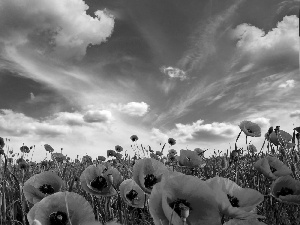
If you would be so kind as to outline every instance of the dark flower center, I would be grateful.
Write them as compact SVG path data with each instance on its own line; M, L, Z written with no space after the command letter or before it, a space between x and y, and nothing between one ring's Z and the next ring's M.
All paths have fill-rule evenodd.
M191 158L190 157L186 157L187 160L190 161L191 161Z
M41 186L40 185L39 189L42 193L47 194L51 194L55 193L55 191L53 187L49 184L45 184Z
M274 167L270 166L270 169L272 173L276 172L277 171Z
M97 176L93 181L91 181L90 185L94 188L100 191L101 191L105 188L109 186L108 185L107 182L105 178L101 176Z
M252 133L254 132L250 129L248 129L246 130L250 133Z
M284 196L289 195L293 195L294 191L291 189L286 187L282 187L280 191L277 191L277 196L281 196L279 195Z
M147 174L145 178L144 177L145 181L144 183L146 188L151 189L152 189L154 185L158 182L157 178L152 174Z
M59 211L51 213L49 217L50 223L50 225L66 225L68 222L68 217L66 213L64 212Z
M239 207L239 200L235 197L228 194L227 195L227 196L233 208L234 207Z
M138 194L135 190L131 190L127 195L126 193L126 198L130 200L131 201L133 201L138 195Z
M168 205L180 216L181 216L181 209L184 207L188 207L190 211L191 210L192 210L190 203L183 199L178 199Z

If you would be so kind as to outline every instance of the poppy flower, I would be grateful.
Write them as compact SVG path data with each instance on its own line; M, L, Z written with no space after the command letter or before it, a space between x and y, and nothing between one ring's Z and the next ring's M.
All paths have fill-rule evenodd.
M159 161L152 158L142 158L144 159L137 160L133 167L133 179L141 188L146 194L150 195L153 187L156 183L160 182L163 174L168 172L169 171L165 165Z
M90 163L92 163L92 157L88 155L84 155L86 156L83 156L82 161L83 164Z
M275 180L271 186L271 195L275 197L278 200L287 203L296 204L300 205L300 181L294 179L290 176L282 176Z
M44 146L45 150L49 152L50 153L54 152L54 150L49 144L45 144Z
M163 176L162 181L154 186L149 201L149 211L154 221L155 225L166 225L170 224L179 225L183 224L181 216L183 212L188 213L184 216L186 219L186 224L193 225L203 224L216 225L221 225L221 218L219 212L218 205L215 199L214 194L205 182L196 177L182 174L177 176Z
M62 153L53 153L52 152L51 157L53 161L62 162L67 159L66 158Z
M116 155L116 152L113 150L107 150L107 157L114 156Z
M138 139L137 135L133 135L129 138L134 142L138 140Z
M274 180L281 176L289 175L293 173L292 172L290 168L285 165L285 164L275 157L269 156L264 157L266 158L262 158L260 159L253 165L255 169L262 173L263 174L267 177Z
M242 220L236 219L233 219L229 220L230 221L224 223L223 225L268 225L264 223L259 221L256 219Z
M1 137L0 138L0 146L2 149L5 145L4 139Z
M159 161L160 159L158 155L153 153L150 153L150 158L152 158Z
M176 144L176 140L173 138L169 138L168 141L168 143L172 146Z
M291 141L293 136L288 133L282 130L277 131L279 132L273 132L269 135L267 139L276 146L281 145L283 145Z
M207 150L203 150L199 148L195 148L194 150L197 154L199 156L204 156L204 152Z
M116 145L115 148L116 151L118 152L122 152L123 150L123 149L120 145Z
M249 152L253 154L256 152L257 152L257 148L252 144L251 143L248 147Z
M144 192L135 181L131 179L127 179L122 182L119 188L120 190L120 194L124 201L129 205L133 207L140 208L144 208L145 200L145 194Z
M25 153L29 153L30 151L30 149L26 146L21 146L20 149L21 152Z
M40 201L45 197L52 194L58 192L65 187L65 183L64 182L55 172L50 171L46 171L35 175L31 177L24 183L23 190L26 200L34 204Z
M53 224L64 225L70 224L75 225L82 225L80 224L89 225L96 224L100 225L99 222L95 221L95 216L93 212L93 209L90 204L86 201L84 197L76 193L70 192L58 192L54 194L49 196L48 196L33 206L27 215L28 220L30 225L36 224L49 225Z
M103 156L98 156L98 160L101 161L105 161L107 159Z
M170 155L176 155L177 153L178 152L174 149L171 149L168 151Z
M180 166L184 166L192 168L197 167L204 167L206 164L204 160L200 157L198 155L195 151L187 150L182 150L184 149L180 150L180 154L179 158L178 163Z
M123 155L121 153L117 152L115 155L116 158L118 159L122 159Z
M300 127L295 127L297 128L292 129L298 132L299 134L300 132Z
M162 156L164 154L160 151L156 151L156 153L154 153L158 156Z
M242 121L239 126L241 130L245 133L246 136L259 137L261 136L261 129L259 125L250 121Z
M234 182L226 178L216 176L216 177L209 179L205 181L206 183L213 191L219 206L220 211L221 213L234 218L241 219L264 218L263 216L260 216L250 211L252 211L259 204L264 200L264 196L259 192L253 189L247 188L243 188L239 186Z
M80 177L81 187L87 192L98 197L103 196L112 196L117 194L116 190L114 188L110 182L108 176L110 174L112 175L113 179L113 185L118 189L122 181L122 177L119 171L116 169L112 167L108 168L105 166L101 164L97 166L91 165L86 168L82 173Z

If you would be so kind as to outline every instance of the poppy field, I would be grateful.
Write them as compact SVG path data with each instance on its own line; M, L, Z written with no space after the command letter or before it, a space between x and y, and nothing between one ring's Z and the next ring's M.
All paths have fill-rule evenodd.
M107 155L99 156L95 159L87 155L82 158L72 159L54 150L48 143L43 146L52 159L34 163L31 159L35 146L21 146L17 152L9 147L10 139L0 137L0 224L47 225L136 225L140 224L153 225L300 225L300 127L296 127L291 131L282 131L279 126L270 128L263 134L259 125L249 121L242 121L239 126L240 131L233 149L220 149L209 157L205 157L205 150L198 148L191 150L176 150L176 140L170 137L167 143L162 143L160 151L155 151L149 146L143 146L137 135L132 135L129 140L135 155L131 158L121 146L116 145L114 150L107 150ZM264 138L264 146L255 146L248 141L253 138ZM247 148L239 148L236 143L240 138L245 140Z

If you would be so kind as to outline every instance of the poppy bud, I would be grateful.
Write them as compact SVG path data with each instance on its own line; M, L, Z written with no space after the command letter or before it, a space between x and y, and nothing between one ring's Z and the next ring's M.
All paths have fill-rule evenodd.
M270 135L273 131L273 127L271 126L268 130L268 134Z
M300 133L297 133L296 136L296 138L299 142L300 137Z
M4 151L1 147L0 151L0 155L4 155Z

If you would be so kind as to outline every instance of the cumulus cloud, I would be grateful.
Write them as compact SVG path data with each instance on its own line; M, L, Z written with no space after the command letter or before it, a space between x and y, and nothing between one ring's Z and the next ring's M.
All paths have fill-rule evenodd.
M60 59L68 59L72 58L79 59L83 57L86 53L86 49L89 44L96 45L105 41L112 33L114 25L114 18L106 11L97 10L94 18L86 14L86 10L89 8L82 0L55 0L51 1L43 0L32 0L21 2L17 0L1 1L0 8L0 42L4 43L6 46L23 47L25 46L33 49L38 53L43 54L47 54Z
M294 111L290 113L290 117L299 117L300 119L300 110L295 110L297 111Z
M115 108L121 112L127 114L131 116L139 116L139 117L143 116L147 113L149 109L149 105L147 103L143 102L130 102L124 105L122 104L115 105L117 104L111 104L112 107Z
M222 123L216 122L204 124L204 120L199 120L190 124L183 124L179 123L175 125L175 128L165 133L156 128L153 128L151 134L152 132L151 140L166 140L167 137L172 137L179 141L177 143L184 143L190 140L197 139L201 139L207 142L213 141L217 141L220 139L226 139L235 137L238 132L238 127L232 124L228 123Z
M111 112L107 110L90 110L86 112L83 117L84 121L88 123L110 123L113 119Z
M84 125L85 122L83 118L82 114L78 113L60 112L58 113L56 113L52 122L52 123L57 124L66 124L70 126L80 126Z
M242 24L237 26L232 32L232 37L238 40L237 44L238 54L239 59L244 56L249 57L250 61L254 63L259 64L268 62L276 60L287 60L295 66L298 66L299 48L298 29L299 31L299 18L294 15L289 16L285 16L282 21L277 24L277 26L267 33L261 29L256 27L249 24Z
M34 118L28 117L22 113L16 113L11 110L7 109L2 109L0 112L0 131L6 135L15 136L19 137L25 135L31 135L29 134L48 137L54 137L67 134L71 131L69 127L62 125L53 125L46 121L42 122Z
M295 85L295 81L293 80L288 80L284 83L279 85L278 87L281 88L293 88Z
M187 79L186 72L177 68L169 66L170 67L166 67L164 66L160 68L161 72L168 76L170 79L174 79L177 78L181 80L182 81Z

